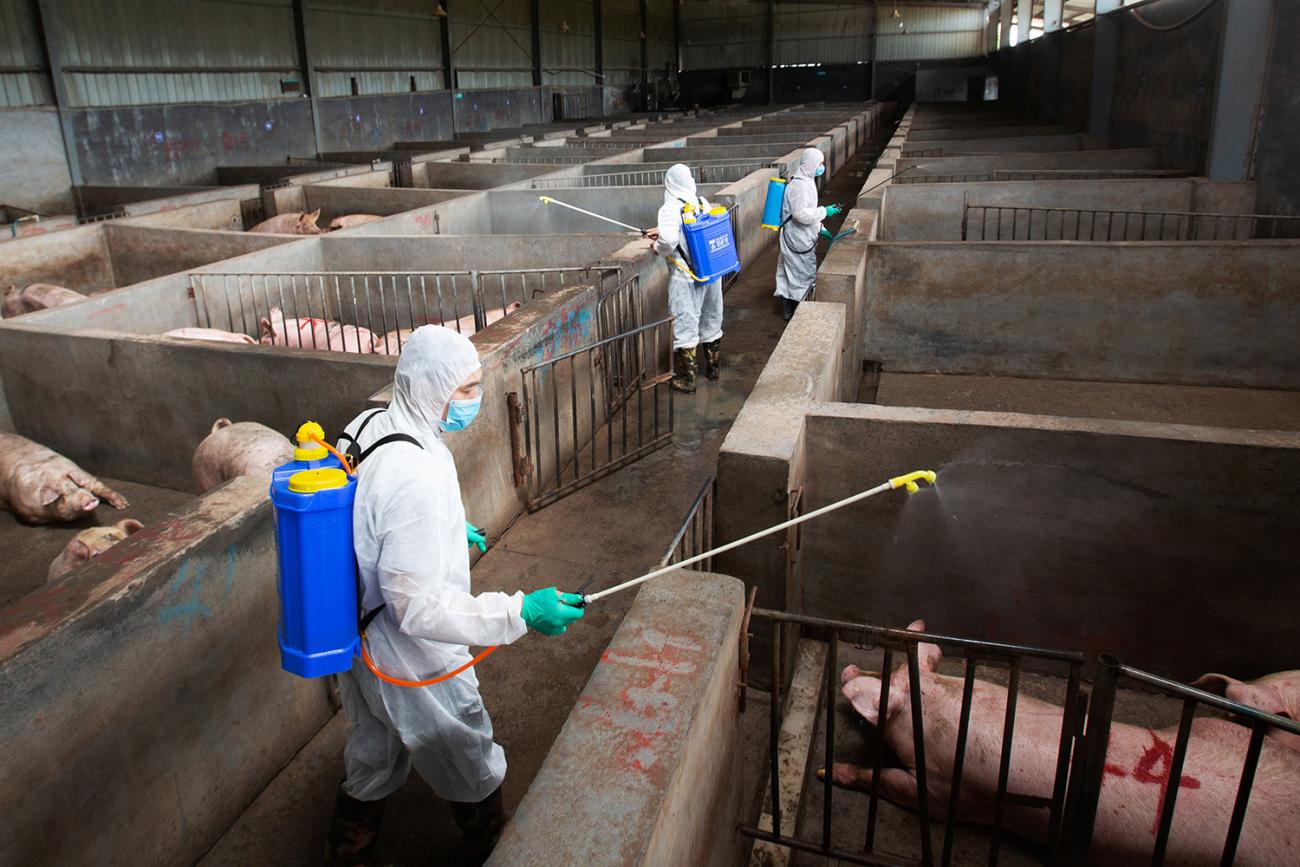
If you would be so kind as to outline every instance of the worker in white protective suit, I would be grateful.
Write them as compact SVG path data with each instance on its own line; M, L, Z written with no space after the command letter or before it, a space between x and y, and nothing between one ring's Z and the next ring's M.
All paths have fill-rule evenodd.
M387 410L367 410L347 426L338 447L359 457L353 533L362 591L363 637L375 667L386 676L406 681L427 680L452 671L472 659L468 648L512 643L530 629L556 636L582 616L581 597L548 588L529 594L491 592L472 594L467 539L478 533L466 523L456 468L442 433L462 429L472 422L481 402L481 371L477 351L468 338L440 325L419 327L405 344L396 368L392 400ZM329 843L332 864L367 864L375 858L384 799L402 786L413 766L439 797L451 802L454 817L472 854L487 857L507 819L500 792L507 765L480 696L474 668L436 684L411 688L383 681L358 659L351 670L338 676L342 704L352 726L344 753L346 777L337 796Z
M653 253L669 261L669 306L674 319L674 374L671 385L677 390L686 393L695 393L698 364L697 347L703 344L707 379L715 382L720 378L720 345L722 336L723 300L721 278L705 283L698 283L680 266L691 267L684 252L682 229L684 213L706 213L712 207L704 198L697 195L695 181L688 166L676 163L666 173L664 202L658 212L656 227L647 231Z
M785 190L782 207L775 294L783 299L783 319L790 320L800 302L811 296L814 291L817 267L816 246L818 239L832 237L822 226L823 220L841 214L841 209L833 205L818 207L817 178L824 174L824 155L818 148L807 148L801 155L798 165Z

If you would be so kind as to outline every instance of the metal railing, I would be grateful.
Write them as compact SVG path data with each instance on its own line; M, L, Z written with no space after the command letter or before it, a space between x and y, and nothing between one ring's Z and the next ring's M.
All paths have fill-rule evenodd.
M1082 689L1083 654L1012 644L974 640L753 608L749 622L762 618L772 623L769 740L771 831L743 824L738 831L745 836L855 864L876 865L921 864L952 864L966 766L971 729L977 667L996 667L1006 669L1006 706L997 709L1002 721L987 863L998 864L1008 807L1047 810L1046 832L1037 849L1042 863L1088 864L1104 774L1109 744L1118 685L1125 678L1183 702L1177 737L1163 779L1151 864L1162 865L1168 847L1181 774L1198 705L1205 705L1243 718L1250 732L1220 863L1230 866L1236 854L1266 734L1272 729L1300 735L1300 722L1262 711L1122 664L1109 654L1100 656L1090 698ZM841 640L883 650L880 691L876 703L877 720L888 720L895 655L903 655L916 780L915 812L919 823L917 853L907 856L876 851L885 745L884 724L876 725L864 844L858 852L835 847L832 837L836 710L839 695L838 646ZM820 837L810 841L782 828L779 742L782 722L782 624L796 624L826 640L828 650L819 719L825 736ZM935 852L930 813L932 802L928 767L945 764L946 756L927 766L925 732L934 725L923 713L919 645L924 642L957 652L963 660L962 691L950 777L937 783L948 786L941 850ZM1018 703L1025 663L1040 671L1064 676L1065 684L1049 797L1009 791Z
M259 197L239 200L242 226L246 230L267 219L263 198Z
M426 324L440 324L469 335L509 315L541 294L589 280L601 286L617 280L618 268L586 267L549 269L474 270L435 272L389 272L367 271L249 273L195 273L190 275L197 325L247 335L281 345L333 351L398 353L411 330ZM296 333L276 339L277 319L293 321L284 327ZM364 330L343 340L346 326Z
M563 354L522 370L522 406L511 418L512 425L523 424L522 438L512 430L512 446L524 448L523 460L516 454L516 479L525 485L529 510L536 510L641 457L667 443L673 435L673 418L670 359L672 340L672 319L667 318ZM611 405L601 366L612 363L615 358L624 371L634 371L620 403ZM519 398L508 395L508 401L518 406Z
M1045 862L1056 849L1061 832L1073 743L1079 732L1084 713L1080 685L1084 657L1080 654L1027 646L974 640L755 608L751 616L772 622L772 641L769 763L772 831L742 825L740 834L855 864L934 864L935 858L931 828L929 786L925 752L925 722L922 711L919 646L923 641L960 653L964 660L963 687L940 864L951 864L973 701L976 669L981 665L1007 667L1008 687L995 792L989 865L995 865L999 857L1005 807L1010 805L1038 807L1048 809L1048 831L1043 853ZM838 647L841 633L860 644L884 648L877 720L886 720L895 654L904 656L915 760L920 859L907 860L875 853L885 747L882 724L878 729L872 760L872 778L863 851L856 852L835 848L832 837L835 712L839 692ZM779 733L781 728L782 628L786 622L821 632L829 640L822 708L825 736L822 825L819 841L809 841L783 832L780 799ZM1008 788L1020 677L1025 660L1065 674L1066 682L1063 713L1050 798L1010 793Z
M491 159L490 163L515 164L571 165L582 164L594 160L595 156L555 156L533 155L529 154L512 157L497 157Z
M533 180L533 189L545 189L584 187L637 186L662 186L665 172L661 169L630 169L628 170L596 174L550 178L537 178ZM773 166L768 159L724 164L714 164L691 167L692 174L697 183L731 183L740 180L752 172Z
M898 183L914 184L925 183L961 183L1003 181L1066 180L1103 180L1156 179L1186 177L1186 173L1173 170L996 170L966 173L925 173L922 166L909 166L915 171L904 178L899 178Z
M667 566L711 550L715 546L716 532L716 495L717 481L716 476L711 476L703 485L687 513L686 517L660 561L660 567ZM702 560L697 568L703 571L711 571L713 567L713 558Z
M963 208L962 240L1061 241L1240 241L1256 239L1293 238L1300 234L1300 217L1279 215L1203 213L1182 211L1159 211L966 204Z
M109 212L81 217L77 219L77 225L87 225L119 219L129 216L128 211L124 208L120 208Z

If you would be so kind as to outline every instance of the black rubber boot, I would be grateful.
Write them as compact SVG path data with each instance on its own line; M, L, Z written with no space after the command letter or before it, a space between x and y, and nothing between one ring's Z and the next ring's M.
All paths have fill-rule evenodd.
M697 366L697 347L675 349L675 371L672 380L672 386L675 390L688 394L694 394L696 390Z
M379 863L379 838L386 800L360 801L349 796L339 789L328 835L327 864L331 867L359 867Z
M501 788L499 788L482 801L474 803L450 802L454 820L462 835L465 845L472 857L484 860L490 855L510 818L504 807Z
M706 366L706 375L708 380L716 382L720 379L721 368L720 351L720 339L703 344Z
M782 318L786 321L790 321L798 307L799 302L787 298L783 298L783 305Z

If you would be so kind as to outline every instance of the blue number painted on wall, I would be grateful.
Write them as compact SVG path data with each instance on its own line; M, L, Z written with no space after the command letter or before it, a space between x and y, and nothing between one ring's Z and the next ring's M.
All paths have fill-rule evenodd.
M159 613L159 623L165 623L181 619L184 630L188 632L197 618L208 618L213 611L203 600L203 578L209 563L201 562L195 566L188 557L183 560L164 597L162 607ZM227 548L225 574L220 597L216 604L223 604L229 600L233 592L237 565L237 556L235 546L231 545Z

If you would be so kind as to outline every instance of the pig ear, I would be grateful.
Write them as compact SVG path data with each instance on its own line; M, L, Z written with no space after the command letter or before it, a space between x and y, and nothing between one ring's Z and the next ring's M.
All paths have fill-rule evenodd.
M1223 696L1231 685L1243 683L1240 681L1227 675L1216 673L1207 673L1192 683L1194 686Z
M271 321L271 320L265 317L259 318L259 328L261 336L266 337L274 337L274 332Z
M216 433L217 431L230 426L232 423L230 419L222 417L216 420L213 424L210 433ZM268 320L262 319L262 323Z
M319 218L322 210L318 208L314 211L307 214L306 213L306 217L309 222L315 223Z
M919 643L918 648L918 660L920 671L935 672L938 663L942 656L942 652L938 645L930 643ZM924 632L926 628L924 619L917 619L908 625L907 630L914 632Z
M128 536L144 528L143 523L135 519L124 519L117 522L115 526L125 535Z
M42 485L38 491L38 505L43 506L49 505L58 501L62 495L59 489L50 485Z
M1227 686L1225 693L1225 697L1232 701L1251 706L1266 712L1286 716L1288 710L1275 689L1251 683L1236 682Z
M75 562L82 562L90 559L95 555L89 546L81 537L76 537L70 541L66 549L66 556L69 556Z

